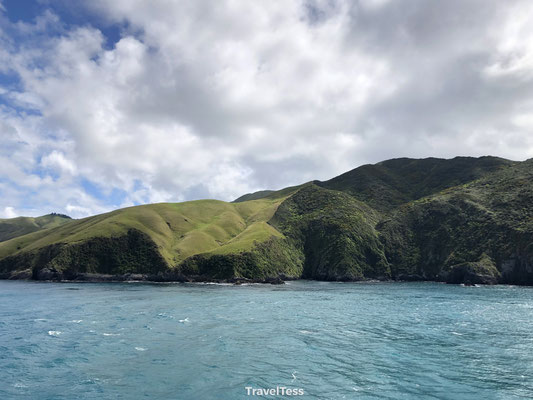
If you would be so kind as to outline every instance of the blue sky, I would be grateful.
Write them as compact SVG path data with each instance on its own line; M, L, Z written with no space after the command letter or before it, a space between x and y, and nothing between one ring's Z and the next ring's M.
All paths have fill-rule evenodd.
M61 212L77 218L137 204L212 198L231 200L249 191L279 188L315 179L326 179L363 164L396 157L441 157L495 155L517 160L533 157L533 4L526 0L452 0L444 2L385 0L324 0L249 2L105 0L0 0L0 218Z

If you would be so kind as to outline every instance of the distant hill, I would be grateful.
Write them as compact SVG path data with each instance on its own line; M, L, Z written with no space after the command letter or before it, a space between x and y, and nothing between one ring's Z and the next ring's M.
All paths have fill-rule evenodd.
M240 281L274 281L278 279L299 278L348 281L369 279L434 280L456 283L508 283L533 285L533 160L516 162L494 157L457 157L453 159L396 159L360 167L327 181L315 181L277 191L263 191L245 195L232 203L210 200L131 207L79 220L68 220L54 226L43 226L30 233L17 236L22 230L10 233L11 239L0 242L0 277L12 278L100 280L111 279L143 279L166 281L211 280Z
M260 191L243 195L233 201L235 203L253 200L262 199L275 192L272 190L263 190L261 191Z
M329 189L345 192L363 201L371 203L373 207L385 211L414 200L437 193L445 189L471 182L484 176L498 171L514 164L512 161L494 157L482 157L478 158L466 157L457 157L449 160L435 158L417 159L400 158L381 162L374 165L365 165L343 174L328 181L318 183L318 185Z
M70 221L71 217L61 214L52 213L39 217L22 217L7 219L0 219L0 242L2 242L13 238L44 229L56 227L64 224Z

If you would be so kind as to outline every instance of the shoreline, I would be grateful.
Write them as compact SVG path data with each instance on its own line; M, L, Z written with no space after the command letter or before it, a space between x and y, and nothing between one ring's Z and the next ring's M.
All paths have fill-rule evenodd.
M308 281L324 282L347 283L401 283L424 282L447 284L454 284L469 287L492 286L501 285L526 286L532 286L523 284L508 282L480 283L464 282L447 282L443 280L433 279L372 279L350 280L325 280L300 277L269 277L262 279L254 279L238 277L226 279L215 279L201 276L165 275L133 274L112 275L100 274L79 273L74 276L63 276L63 274L47 275L42 275L34 276L29 271L26 273L11 274L10 276L0 275L0 280L11 281L25 281L59 283L136 283L159 284L185 283L198 284L215 284L239 286L239 285L260 284L282 285L289 281L303 280Z

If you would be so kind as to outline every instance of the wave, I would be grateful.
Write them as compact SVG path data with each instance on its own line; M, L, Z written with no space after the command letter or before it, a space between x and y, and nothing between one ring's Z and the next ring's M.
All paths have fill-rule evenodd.
M135 347L135 350L140 351L145 351L148 349L141 347Z
M61 335L63 333L60 331L54 331L50 330L52 331L48 331L48 335L55 337L57 337Z
M119 336L122 334L110 333L103 333L103 336Z
M180 323L183 323L190 322L188 317L184 318L186 319L179 320Z
M82 322L84 320L72 320L68 322L77 323L78 324Z

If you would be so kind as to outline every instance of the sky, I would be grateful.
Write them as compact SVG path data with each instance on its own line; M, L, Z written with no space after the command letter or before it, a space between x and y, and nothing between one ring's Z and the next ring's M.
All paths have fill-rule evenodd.
M529 0L302 0L263 1L145 0L0 0L0 218L43 215L54 211L79 218L133 205L212 198L228 201L251 191L282 188L316 179L324 180L364 164L400 157L442 157L494 155L519 161L533 157L533 2Z

